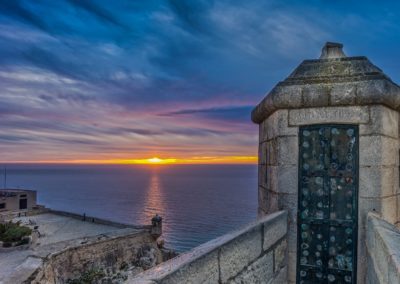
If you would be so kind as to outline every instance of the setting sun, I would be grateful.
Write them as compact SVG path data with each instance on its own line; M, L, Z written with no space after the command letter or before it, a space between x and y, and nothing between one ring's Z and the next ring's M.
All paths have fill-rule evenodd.
M159 158L155 157L151 158L146 160L150 163L159 163L163 162L163 160Z
M126 163L141 164L167 164L176 163L177 160L172 158L168 158L164 159L156 157L151 157L153 158L143 159L136 159L124 161L122 161L122 163Z

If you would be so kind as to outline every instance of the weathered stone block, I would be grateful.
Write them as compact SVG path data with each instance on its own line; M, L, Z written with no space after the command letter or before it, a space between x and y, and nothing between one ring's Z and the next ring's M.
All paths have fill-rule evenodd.
M268 177L267 176L267 166L265 165L259 165L258 168L258 182L259 186L264 187L262 188L267 188L267 181Z
M259 143L261 143L267 141L267 120L269 119L267 119L265 120L259 124Z
M274 166L278 164L277 161L278 150L277 145L277 139L272 139L267 142L266 157L266 161L267 165L271 165Z
M376 273L376 270L374 266L374 263L371 257L369 255L368 258L367 262L367 266L366 273L367 271L366 278L366 283L369 284L375 284L380 283L380 282Z
M280 216L269 221L265 223L264 224L264 232L263 249L264 251L269 249L279 240L284 237L287 232L287 214L285 211L285 213L280 215Z
M261 165L265 165L267 162L267 143L265 142L260 144L259 143L259 148L258 163Z
M357 247L358 245L357 252L357 276L358 282L363 283L364 283L365 276L366 274L367 258L366 237L366 229L363 227L359 226L358 231L358 240Z
M269 177L271 186L270 189L276 192L281 193L293 194L297 194L298 184L298 167L293 165L288 166L285 165L281 166L270 166L270 173Z
M288 124L288 110L279 110L275 112L266 120L266 124L267 140L270 140L280 136L293 136L297 135L298 129L297 127L289 127Z
M308 106L316 106L314 107L330 105L329 104L330 90L330 87L324 84L314 84L312 85L307 85L303 87L303 103Z
M352 83L339 83L337 84L332 84L332 88L330 93L331 97L331 105L339 106L340 105L348 105L355 104L356 96L356 84Z
M289 85L285 86L276 86L272 91L270 95L272 99L273 104L276 109L281 108L297 107L301 107L302 105L302 89L297 86L292 86Z
M399 224L397 224L400 229L399 222L400 224L400 195L397 195L397 223Z
M389 283L388 280L388 256L390 255L385 244L383 239L378 235L380 234L376 234L375 247L371 254L375 260L375 264L377 275L381 282L379 283Z
M268 283L273 277L273 255L272 251L265 255L264 255L251 264L243 271L238 275L231 280L231 281L226 282L231 284L238 283Z
M293 222L289 222L288 227L287 239L288 247L288 251L291 252L295 252L297 249L297 222L296 220Z
M390 223L395 224L397 221L397 196L390 196L392 197L387 197L382 199L381 202L382 202L381 207L382 212L381 213L383 219Z
M369 80L367 81L359 81L357 88L357 103L362 104L384 104L395 109L400 105L400 98L397 94L397 88L391 83L386 80Z
M314 124L327 123L343 123L364 124L369 122L369 112L368 107L355 106L351 107L334 107L314 108L310 108L289 110L289 126L297 126Z
M218 283L219 276L218 265L218 252L216 251L211 253L207 254L200 258L194 261L189 263L175 272L168 275L156 283L168 284L183 283Z
M267 172L267 177L268 177L266 182L266 186L268 190L276 192L277 189L276 188L274 183L275 179L274 178L277 166L270 166L268 165L266 170Z
M276 272L283 268L285 265L286 267L287 251L287 243L286 239L284 239L275 247L274 252L274 272Z
M297 193L293 194L279 193L279 194L278 202L279 210L286 210L288 214L288 223L292 223L296 222L297 218L298 197Z
M375 212L379 214L380 214L381 210L381 199L379 198L366 198L360 197L359 200L359 207L358 214L359 222L358 220L359 227L364 228L366 224L366 220L368 212Z
M362 125L360 125L360 135L384 135L392 137L397 139L399 136L399 114L398 112L381 105L370 106L370 123Z
M368 214L367 233L367 242L369 262L368 265L368 270L374 270L373 274L368 273L367 283L400 283L400 250L398 245L400 241L400 231L393 225L382 219L376 214Z
M268 192L266 188L259 186L258 189L258 208L262 210L265 214L267 212L268 196ZM263 213L262 215L264 215Z
M230 278L236 276L241 270L252 262L260 256L262 251L261 242L261 232L262 226L258 226L238 237L232 241L220 248L220 262L221 278L222 282L226 282Z
M396 139L378 135L372 136L360 136L359 148L360 150L360 166L397 166L399 161L398 148L398 140Z
M278 193L274 192L269 190L268 192L268 196L267 211L268 212L270 213L275 212L279 210L278 205Z
M376 235L374 222L376 222L375 218L372 216L379 216L374 214L376 213L369 213L367 217L366 223L365 236L365 244L369 254L373 253L373 252L376 248L376 243L375 245L376 239Z
M359 175L359 196L372 198L390 196L396 194L397 188L395 186L395 182L397 185L398 177L394 174L397 173L398 169L394 167L367 166L362 166L364 167L360 167Z
M297 256L296 252L289 252L288 255L288 282L291 283L289 282L295 283L296 281L296 270Z
M287 266L284 266L279 272L268 284L284 284L288 283L288 281L287 279L288 275Z
M396 255L391 256L393 257L394 261L389 262L388 269L388 283L399 283L400 279L400 255L398 250Z
M266 209L260 206L258 206L257 213L257 218L259 219L267 215L268 213Z
M298 161L298 137L296 136L284 136L286 137L281 137L277 138L277 161L278 165L297 165Z

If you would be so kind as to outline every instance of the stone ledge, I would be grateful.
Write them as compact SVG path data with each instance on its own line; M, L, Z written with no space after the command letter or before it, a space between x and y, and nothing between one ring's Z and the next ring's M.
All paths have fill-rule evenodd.
M253 110L251 116L253 122L259 124L269 117L276 111L282 109L292 109L316 107L351 106L384 105L395 110L400 110L400 88L388 78L383 75L378 77L372 76L366 80L356 76L351 79L347 76L342 77L343 81L338 77L326 77L309 80L305 85L302 80L289 83L291 84L280 83L274 87L271 91ZM338 94L343 95L338 98Z

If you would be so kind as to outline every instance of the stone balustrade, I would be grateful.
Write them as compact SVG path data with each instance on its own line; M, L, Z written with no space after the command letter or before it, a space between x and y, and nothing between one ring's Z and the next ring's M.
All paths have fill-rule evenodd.
M241 229L225 235L204 244L190 251L139 274L129 282L134 284L175 283L266 283L270 284L277 283L281 284L287 282L287 211L280 211L265 216Z

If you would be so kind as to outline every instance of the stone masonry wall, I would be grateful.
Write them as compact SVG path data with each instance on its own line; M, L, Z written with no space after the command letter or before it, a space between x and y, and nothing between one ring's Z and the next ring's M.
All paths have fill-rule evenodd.
M84 273L91 270L99 270L104 271L106 275L111 275L121 270L121 267L128 266L135 269L136 273L143 271L139 260L140 250L152 248L155 257L153 266L162 262L162 255L155 242L148 231L144 231L132 233L126 233L122 232L109 233L86 240L86 243L72 244L66 248L58 252L45 255L45 251L42 260L37 263L37 268L28 279L23 283L67 283L67 279L74 279L78 278ZM41 260L37 256L36 260ZM48 249L51 253L51 248Z
M377 214L369 213L367 221L367 231L366 235L367 239L368 263L367 276L366 283L373 284L400 283L400 231L393 225L381 219Z
M161 264L154 268L140 274L129 283L138 284L149 284L210 283L250 283L283 284L287 282L287 212L281 211L266 216L240 230L228 234L197 247L191 251Z
M359 213L358 268L358 280L363 283L366 268L365 227L366 214L370 211L374 211L380 214L387 221L394 224L398 223L400 219L399 158L399 116L398 112L382 105L373 105L369 106L331 107L296 109L282 109L275 112L260 124L259 165L259 185L258 196L259 202L258 215L263 216L279 210L288 210L288 281L294 284L296 276L297 207L298 193L298 126L306 125L330 123L359 125L359 146L360 150L359 161Z

